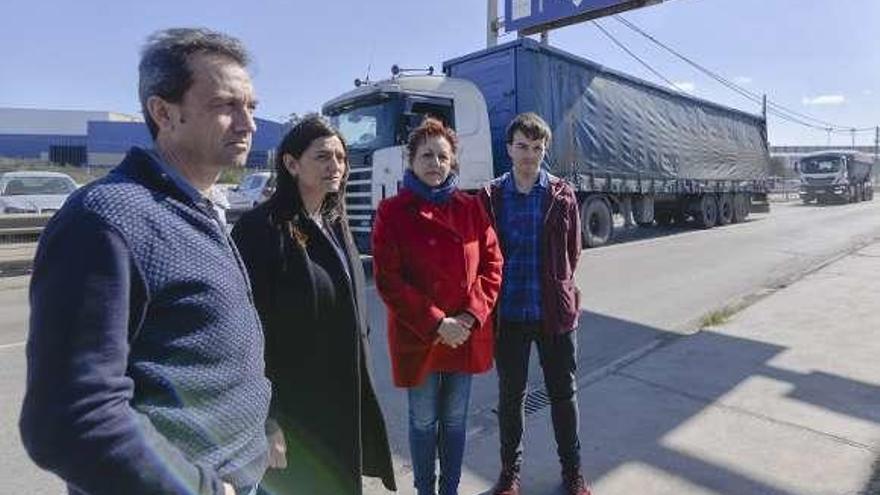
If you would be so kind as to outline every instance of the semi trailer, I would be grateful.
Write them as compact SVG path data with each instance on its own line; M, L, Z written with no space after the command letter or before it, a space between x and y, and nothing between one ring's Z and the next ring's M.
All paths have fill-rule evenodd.
M359 248L368 253L373 214L380 200L398 191L406 164L405 142L409 131L427 114L440 118L455 129L459 139L460 188L476 190L511 168L505 145L505 128L517 113L536 112L548 122L554 135L543 167L569 182L577 192L586 247L602 246L614 236L613 215L629 204L639 226L664 225L691 220L703 228L745 220L753 204L767 208L769 158L765 118L704 100L615 71L585 59L525 38L444 62L442 75L395 72L390 79L364 84L327 102L321 109L343 133L349 143L351 170L346 193L348 215Z

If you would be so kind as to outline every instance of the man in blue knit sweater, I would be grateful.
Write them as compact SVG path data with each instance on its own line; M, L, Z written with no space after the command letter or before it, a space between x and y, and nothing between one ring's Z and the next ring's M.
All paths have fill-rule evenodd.
M173 29L155 33L144 48L140 65L140 100L156 149L132 148L122 163L107 176L77 191L47 225L38 247L30 290L31 316L27 349L28 378L20 425L24 445L35 463L65 479L72 494L253 494L266 466L265 422L271 390L264 374L262 332L243 265L209 193L223 168L244 165L255 129L253 88L247 71L248 56L238 39L203 29Z

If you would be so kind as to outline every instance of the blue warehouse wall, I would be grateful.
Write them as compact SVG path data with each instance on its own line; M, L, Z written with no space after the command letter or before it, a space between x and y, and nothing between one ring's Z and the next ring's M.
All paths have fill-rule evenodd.
M67 157L66 150L72 147L97 159L99 165L115 165L132 146L153 147L153 142L146 124L141 122L88 121L86 136L12 134L0 134L0 156L14 158L31 159ZM272 151L276 148L282 138L283 124L263 119L256 119L257 131L254 136L252 149L247 162L247 167L259 167L272 166L268 162ZM84 164L85 159L73 161L61 158L69 163Z
M253 138L252 149L248 157L246 166L251 168L256 167L272 167L273 163L269 163L270 153L279 145L283 135L283 125L276 122L257 118L256 121L257 130Z
M9 158L32 159L40 159L42 154L48 154L50 147L54 146L77 147L86 147L86 136L46 135L6 134L0 134L0 156Z
M138 122L89 121L88 126L88 136L87 141L88 151L92 153L126 153L132 146L147 147L152 147L153 143L146 124Z

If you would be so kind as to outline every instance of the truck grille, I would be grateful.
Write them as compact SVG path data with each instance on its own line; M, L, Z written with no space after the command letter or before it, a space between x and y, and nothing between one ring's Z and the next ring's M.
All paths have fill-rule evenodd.
M352 234L356 244L361 253L365 254L370 252L370 234L372 225L373 209L371 204L372 194L372 167L368 164L351 164L351 167L346 187L346 209Z
M817 178L805 177L807 185L812 185L823 186L832 185L834 181L834 178Z

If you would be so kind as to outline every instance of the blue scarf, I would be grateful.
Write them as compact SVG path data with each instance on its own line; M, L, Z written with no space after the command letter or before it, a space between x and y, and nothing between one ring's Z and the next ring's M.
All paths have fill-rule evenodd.
M406 169L404 177L404 187L430 203L437 204L442 204L447 202L457 188L458 180L458 175L451 171L443 183L435 187L428 186L418 178L411 169Z

